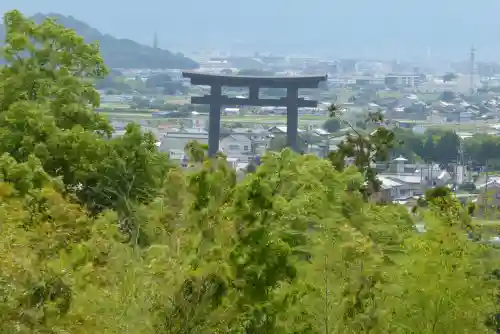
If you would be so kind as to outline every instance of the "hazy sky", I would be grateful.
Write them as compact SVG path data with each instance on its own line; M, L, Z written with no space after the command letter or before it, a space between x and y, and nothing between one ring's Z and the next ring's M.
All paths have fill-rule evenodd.
M332 55L402 58L424 57L429 49L432 57L462 59L466 57L472 43L478 48L478 58L491 59L500 58L499 19L500 1L496 0L376 0L250 0L143 0L139 1L97 0L76 1L60 0L0 0L0 13L15 8L26 14L54 12L73 16L106 33L152 44L153 34L157 31L162 48L186 46L192 49L199 47L225 47L242 45L260 51L287 49L307 53L327 52Z

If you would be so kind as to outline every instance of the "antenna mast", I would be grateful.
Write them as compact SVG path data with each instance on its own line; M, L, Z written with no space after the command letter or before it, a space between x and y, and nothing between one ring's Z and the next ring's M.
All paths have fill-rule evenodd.
M475 91L474 81L475 71L475 62L476 50L473 45L471 48L470 55L470 92L471 96L474 95Z

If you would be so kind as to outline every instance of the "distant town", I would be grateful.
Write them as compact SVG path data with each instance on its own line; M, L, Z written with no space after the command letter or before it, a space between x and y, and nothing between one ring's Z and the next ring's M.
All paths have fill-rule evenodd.
M454 131L460 139L470 138L477 134L499 135L500 125L500 65L475 63L475 50L471 48L468 61L455 65L453 72L427 73L415 64L348 59L332 60L253 55L247 57L209 56L197 59L199 72L222 75L291 77L296 76L328 75L328 80L317 89L304 89L300 93L303 98L318 101L318 108L300 108L299 113L299 132L301 152L324 157L344 139L350 124L357 128L366 113L381 112L389 126L410 131L417 135L424 135L429 130ZM116 69L112 85L101 87L101 111L112 119L118 136L128 122L135 121L156 135L160 150L168 153L172 160L185 164L186 158L184 148L192 139L206 144L208 140L208 109L204 106L190 105L191 97L207 94L208 89L190 85L189 79L183 78L181 69L162 70L142 69ZM235 105L221 108L221 134L219 147L234 168L243 171L267 150L280 150L286 146L286 107L247 107ZM391 166L382 166L380 178L386 191L384 196L393 200L406 200L423 194L425 188L438 184L473 182L470 159L454 160L454 165L463 166L449 171L446 162L422 160L411 156L395 156ZM237 98L248 98L248 89L228 88L222 94ZM332 103L344 111L339 122L331 121L328 110ZM272 88L261 91L261 96L276 98L284 97L285 92ZM477 188L484 187L486 180L478 180ZM125 89L116 86L118 81Z

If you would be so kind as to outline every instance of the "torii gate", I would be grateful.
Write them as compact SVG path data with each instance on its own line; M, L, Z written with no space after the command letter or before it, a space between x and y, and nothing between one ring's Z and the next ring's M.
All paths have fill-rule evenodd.
M184 78L189 78L192 85L199 85L210 86L210 95L206 95L201 97L191 97L191 104L204 104L210 106L209 121L208 150L209 156L214 156L217 152L219 148L221 109L224 106L238 106L242 105L253 106L281 106L287 108L287 146L298 152L298 108L305 107L317 107L317 101L303 99L299 97L299 88L317 88L319 83L327 80L327 76L272 77L252 76L232 76L208 74L192 71L186 71L182 73ZM286 97L277 99L263 99L259 98L259 92L260 88L284 88L287 92ZM222 86L233 87L249 87L249 98L232 98L222 94Z

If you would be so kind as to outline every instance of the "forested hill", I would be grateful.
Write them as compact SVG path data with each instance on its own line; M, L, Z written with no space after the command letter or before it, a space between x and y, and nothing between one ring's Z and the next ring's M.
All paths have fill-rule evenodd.
M194 69L200 67L195 61L179 53L174 53L170 51L161 49L156 49L151 46L143 45L128 39L120 39L103 33L83 22L78 20L71 16L64 16L59 14L51 13L49 14L37 14L33 16L33 20L39 23L44 19L48 17L54 18L61 24L76 31L79 35L84 37L87 42L99 41L101 54L107 65L112 68L140 68L165 69L169 68L176 69ZM0 30L1 42L5 34L5 28L1 25Z

